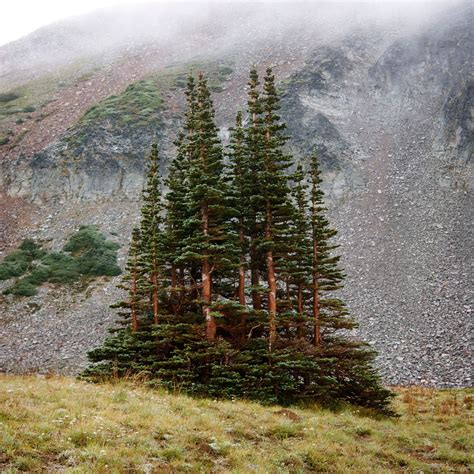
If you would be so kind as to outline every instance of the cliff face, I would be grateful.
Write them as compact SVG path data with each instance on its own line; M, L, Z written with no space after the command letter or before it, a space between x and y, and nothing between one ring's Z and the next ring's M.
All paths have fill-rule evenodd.
M344 293L360 325L359 333L380 351L379 363L387 383L431 383L443 386L469 384L469 260L472 147L472 7L464 3L414 29L408 19L344 22L332 28L308 20L314 12L292 14L301 23L270 30L250 13L221 14L222 24L201 34L198 24L177 43L157 37L89 54L88 61L43 65L38 76L14 88L11 81L19 75L11 59L12 46L0 50L0 59L10 70L0 81L5 93L19 93L16 99L0 102L0 130L3 137L0 187L7 204L2 212L4 248L29 235L59 244L70 230L84 223L95 223L123 244L122 262L132 225L136 219L143 174L143 156L154 134L159 140L165 175L183 105L183 81L189 68L208 70L224 142L237 108L245 108L247 71L253 62L262 69L271 63L281 82L282 114L292 138L289 147L298 159L317 149L323 163L328 203L334 224L340 229L339 244L349 279ZM3 300L0 365L5 370L51 369L71 372L84 364L84 351L100 341L114 317L108 306L116 298L115 281L103 282L92 287L87 295L61 294L51 287L28 301ZM234 26L235 17L245 29ZM293 10L282 9L281 18ZM54 41L47 46L54 51Z

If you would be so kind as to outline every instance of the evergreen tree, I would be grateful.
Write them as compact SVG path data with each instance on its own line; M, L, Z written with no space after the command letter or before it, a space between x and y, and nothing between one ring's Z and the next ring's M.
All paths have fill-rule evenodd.
M262 113L263 111L259 88L260 84L257 71L254 66L250 72L248 84L249 91L248 92L247 111L249 118L249 124L245 131L245 144L250 177L249 190L250 200L249 205L248 226L251 280L252 290L252 303L254 311L260 311L262 308L262 292L266 290L260 286L260 274L264 267L264 259L262 253L259 249L259 244L263 238L264 202L264 197L261 192L260 182L258 178L263 166L263 124Z
M214 110L206 79L200 73L197 86L193 128L188 138L189 161L187 202L189 207L190 215L187 221L187 235L180 261L187 262L199 262L201 266L200 284L202 309L206 324L206 333L208 340L215 340L217 325L211 306L213 301L213 285L214 275L228 271L235 267L236 247L228 225L232 212L228 204L228 189L225 181L223 156L217 128L214 122Z
M293 181L293 186L292 193L294 205L293 221L291 225L289 246L285 272L287 274L289 283L295 288L295 292L297 319L297 337L300 339L305 337L304 325L306 318L306 309L305 301L308 301L311 295L307 291L311 287L312 263L312 242L310 238L308 213L307 186L304 181L304 176L302 164L298 163L296 170L292 177Z
M145 272L148 278L148 290L150 297L150 302L154 325L159 323L159 302L160 298L159 293L162 284L164 259L163 258L163 235L161 227L163 219L162 216L163 207L161 191L160 164L156 140L154 140L148 158L148 168L146 182L142 197L143 203L141 210L141 239L144 251L142 262Z
M248 243L247 239L248 227L248 221L250 210L251 182L248 155L245 148L245 133L242 122L242 113L239 111L236 117L235 127L231 130L230 147L230 183L229 192L231 196L231 204L236 214L236 232L239 237L239 247L240 255L239 266L238 297L239 302L242 306L246 304L245 291L245 276L247 267L246 258L248 251Z
M126 270L122 278L122 282L118 287L126 291L128 295L127 299L114 306L128 310L121 314L125 317L126 324L130 326L132 332L137 332L139 328L139 319L142 313L144 305L143 298L143 283L142 252L142 245L140 231L137 227L132 230L132 238L128 255L128 260L126 266Z
M264 94L262 99L263 113L263 167L257 175L264 202L265 215L264 220L264 239L260 247L266 254L266 262L268 293L267 305L269 324L269 344L270 352L275 342L277 335L277 274L279 270L283 270L286 256L284 252L290 228L293 211L287 173L288 169L291 164L289 156L285 154L282 148L287 139L282 133L285 127L277 113L280 107L272 70L268 67L264 81Z
M164 251L168 263L170 268L170 278L171 282L170 293L170 304L172 313L176 315L182 307L185 302L185 269L183 264L179 262L179 258L182 252L186 234L185 222L188 217L187 194L187 187L185 137L183 133L180 133L175 142L177 152L175 157L170 163L168 175L166 182L168 189L166 196L166 226L165 237L166 243Z
M322 297L325 295L341 288L345 276L338 264L340 257L333 254L338 245L331 244L330 239L336 236L337 231L330 226L326 216L327 209L324 205L324 194L320 186L322 181L320 175L319 163L316 153L310 157L310 214L312 245L312 288L313 342L317 346L322 343L321 328L323 324L328 335L338 329L352 329L356 325L348 316L347 310L343 302L339 298Z

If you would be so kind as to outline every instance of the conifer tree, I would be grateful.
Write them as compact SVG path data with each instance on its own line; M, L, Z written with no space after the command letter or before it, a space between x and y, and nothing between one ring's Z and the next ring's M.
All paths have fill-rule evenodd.
M239 265L238 296L239 304L246 305L245 291L246 273L246 257L248 250L247 234L248 228L248 221L250 209L250 198L251 194L250 175L248 155L245 149L245 133L242 122L242 113L238 112L236 118L235 126L231 131L230 143L229 147L231 151L230 158L231 163L230 168L230 184L231 204L236 214L236 223L237 233L239 237L239 248L240 254Z
M248 86L249 88L247 106L247 112L249 116L249 124L246 129L245 138L245 142L251 180L249 187L250 198L248 222L248 231L250 243L250 265L252 292L252 302L254 311L260 311L262 308L262 301L260 283L260 272L264 264L263 255L259 249L259 245L263 237L264 202L264 198L261 193L260 183L258 178L259 174L263 167L263 136L262 102L259 89L260 84L256 68L252 67L249 77Z
M293 188L292 192L294 204L294 214L292 227L290 233L289 254L286 261L286 271L290 283L296 287L296 296L297 326L298 328L297 335L300 339L304 337L304 330L303 325L306 318L305 306L305 301L310 296L307 291L311 284L312 258L312 243L310 239L310 225L308 213L307 186L304 181L304 176L302 164L298 163L295 173L293 175Z
M389 413L390 392L384 389L372 365L374 354L365 344L350 338L344 331L356 327L342 300L332 295L342 287L344 276L331 240L336 234L327 220L317 156L311 156L309 183L305 183L303 169L300 164L290 177L291 157L284 152L284 125L277 114L279 101L271 68L266 71L263 94L259 95L257 71L253 69L250 74L248 107L249 123L245 128L240 112L231 134L228 173L224 166L223 153L214 119L214 111L206 80L200 75L197 83L189 76L186 90L187 108L183 129L176 141L176 155L170 166L167 182L166 213L163 217L157 144L153 143L150 155L139 230L134 229L123 287L127 290L127 298L116 306L122 308L123 324L99 347L88 354L93 364L82 375L94 379L112 375L145 374L156 384L170 388L178 386L187 393L224 397L244 397L267 402L289 403L312 400L330 404L343 400ZM246 282L250 272L252 303L246 301ZM269 297L261 298L265 290Z
M143 272L141 263L142 247L140 232L139 228L134 228L132 232L132 238L129 250L126 271L122 279L122 284L118 287L128 292L127 300L118 304L114 307L128 308L129 311L130 325L132 332L137 332L139 328L139 318L142 312L143 304L143 295L141 289L143 278Z
M188 217L187 192L186 160L185 139L184 133L180 133L175 142L177 152L175 157L170 163L168 175L166 182L168 189L166 196L166 226L165 236L166 244L164 249L167 261L170 267L170 277L171 281L170 296L171 311L176 315L184 303L185 289L185 284L184 265L178 261L179 257L182 253L183 245L186 235L185 222Z
M291 202L287 171L291 163L289 156L285 154L282 148L287 139L282 133L285 128L285 124L281 122L277 112L280 107L272 70L268 67L264 80L264 94L262 99L263 117L263 166L258 176L259 183L264 200L265 211L264 224L264 238L261 248L266 253L266 262L268 293L268 299L267 306L269 322L269 345L270 351L276 341L277 331L277 274L280 264L283 269L286 256L281 253L286 244L293 211Z
M231 235L228 223L232 213L228 204L228 191L224 176L224 167L223 156L217 128L214 122L214 110L206 80L201 73L198 80L193 128L188 138L189 159L187 200L191 217L187 221L187 236L181 258L182 262L199 262L201 266L201 295L202 309L206 324L206 335L208 340L214 340L216 336L217 324L211 307L213 299L213 275L229 270L235 266L236 247Z
M352 329L355 325L348 317L347 311L342 301L336 298L323 298L323 295L341 288L345 273L337 266L341 257L333 255L333 251L339 246L330 243L330 239L336 236L337 231L330 226L326 216L327 209L324 205L324 194L321 188L321 179L318 159L316 153L310 157L310 209L312 248L312 293L313 339L314 345L319 346L322 342L321 328L324 323L328 333L333 332L338 329Z
M148 278L148 289L150 297L150 302L154 325L159 323L159 293L162 283L160 280L163 278L163 251L162 216L163 206L161 192L160 165L157 142L154 139L148 158L148 168L146 182L143 194L143 204L141 210L141 239L145 253L142 261L145 272Z

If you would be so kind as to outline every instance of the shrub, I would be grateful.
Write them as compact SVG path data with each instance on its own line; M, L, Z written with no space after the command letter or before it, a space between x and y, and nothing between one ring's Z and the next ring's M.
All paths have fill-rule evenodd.
M12 294L18 296L32 296L37 294L37 290L35 286L28 281L28 279L21 279L12 286L3 292L6 294Z
M7 144L9 142L9 138L7 137L0 137L0 146L3 145Z
M24 240L17 250L6 256L0 266L0 281L24 275L30 269L30 273L12 285L3 293L21 296L30 296L36 294L36 287L46 282L58 284L74 283L83 275L88 276L98 276L102 275L111 276L119 275L121 271L117 264L117 251L119 245L109 241L99 232L95 226L82 226L79 231L73 234L64 248L67 253L71 251L72 255L64 252L56 252L48 253L31 239Z
M44 272L43 275L47 278L42 281L47 281L51 283L71 283L79 279L80 275L78 262L72 257L63 253L50 253L41 259L41 264L45 268L40 270Z
M9 92L5 93L0 93L0 102L6 103L7 102L13 101L19 98L20 96L17 94L12 92Z
M22 112L29 113L29 112L33 112L37 109L33 106L27 106L22 109Z
M0 265L0 280L5 280L23 275L28 269L32 261L45 255L45 251L31 239L25 239L18 249L6 256Z
M26 239L20 244L19 248L23 253L32 259L35 259L43 257L46 253L37 243L30 239Z
M64 246L64 250L71 253L77 260L79 272L84 275L99 276L99 275L114 276L120 274L121 270L117 265L117 256L116 252L120 245L109 241L99 232L95 226L81 226L78 232L72 235L66 245Z
M230 74L234 71L233 70L231 67L227 66L221 66L219 69L219 73L226 75Z
M26 272L31 261L28 257L23 251L19 250L15 250L10 254L5 257L3 261L0 265L0 280L7 280L11 278L20 276Z

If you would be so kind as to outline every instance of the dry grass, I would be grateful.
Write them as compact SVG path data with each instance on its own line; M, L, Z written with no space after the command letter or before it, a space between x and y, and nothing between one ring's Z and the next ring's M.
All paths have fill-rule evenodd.
M52 378L0 376L0 472L137 473L195 472L274 473L326 472L330 473L473 472L473 431L472 418L473 390L433 390L422 388L399 389L395 404L401 418L376 420L351 409L336 413L314 408L283 410L279 407L266 407L246 402L224 402L175 396L134 386L131 382L108 385L92 385L69 378Z

